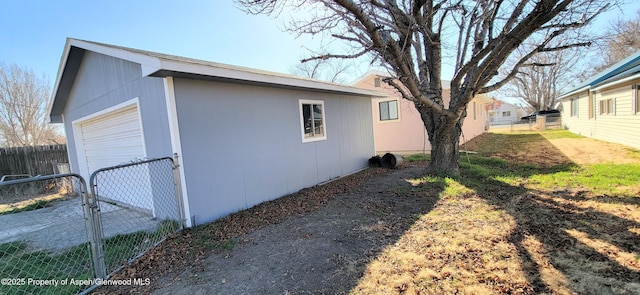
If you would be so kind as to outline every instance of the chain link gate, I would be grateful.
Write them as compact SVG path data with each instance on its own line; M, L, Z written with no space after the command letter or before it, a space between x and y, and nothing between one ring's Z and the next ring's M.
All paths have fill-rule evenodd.
M107 279L113 273L142 255L169 235L183 228L184 220L178 170L173 158L168 157L136 162L97 170L91 175L89 192L85 181L80 175L72 173L48 175L0 182L0 257L0 294L60 294L87 293L97 286L98 279Z
M96 273L98 277L105 278L131 262L162 241L168 235L182 229L184 225L178 170L171 157L145 160L96 170L91 176L90 181L91 194L94 198L95 204L91 204L94 209L95 239L99 242L93 250L97 254Z
M92 254L90 247L92 238L87 227L91 225L91 213L88 205L89 197L85 180L79 174L67 173L32 177L0 182L0 247L0 294L73 294L90 287L89 280L96 277Z

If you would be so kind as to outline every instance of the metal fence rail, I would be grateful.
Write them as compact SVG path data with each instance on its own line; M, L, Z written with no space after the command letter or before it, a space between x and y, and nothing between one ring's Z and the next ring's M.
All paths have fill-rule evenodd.
M0 204L0 294L73 294L88 288L91 284L82 284L87 280L95 277L92 255L89 245L91 244L86 227L91 214L85 204L89 201L84 179L76 174L55 174L0 182L0 190L2 197Z

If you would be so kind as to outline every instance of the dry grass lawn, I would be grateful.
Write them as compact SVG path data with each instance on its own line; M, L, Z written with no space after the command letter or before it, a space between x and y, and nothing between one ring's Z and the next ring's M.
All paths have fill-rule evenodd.
M462 149L477 151L475 155L462 155L460 176L421 175L425 162L411 162L397 170L372 169L251 208L207 225L183 231L117 274L113 278L152 277L152 285L139 288L99 288L98 293L110 294L117 293L198 294L221 293L221 288L230 287L228 293L315 294L640 294L640 151L581 137L563 131L500 133L487 133L466 144ZM249 242L253 232L281 237L277 242L283 249L268 249L269 243ZM262 265L263 255L276 251L280 256L290 252L307 254L287 256L271 262L279 265ZM321 237L344 227L346 233L327 241ZM337 256L338 246L350 249L349 255ZM280 276L284 272L296 274L296 280ZM292 234L314 225L299 238ZM228 272L235 265L241 268L237 273ZM221 263L221 268L208 268L213 263ZM260 253L241 260L246 253ZM230 286L233 280L247 283ZM246 265L252 265L252 271L243 270ZM264 279L246 282L256 276ZM326 222L325 216L331 216L332 223ZM304 243L316 237L315 243ZM225 255L216 255L223 248Z
M463 148L478 151L478 157L461 157L463 168L459 177L428 176L408 180L415 188L406 194L428 195L439 194L440 198L433 210L421 216L396 243L385 248L367 267L352 294L604 294L640 294L640 164L638 151L573 135L564 131L551 131L540 133L484 134Z

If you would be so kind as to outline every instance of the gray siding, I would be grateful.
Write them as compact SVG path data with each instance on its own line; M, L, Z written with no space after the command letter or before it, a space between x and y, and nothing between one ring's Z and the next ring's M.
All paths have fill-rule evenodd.
M364 168L367 164L367 159L374 154L371 102L369 97L357 97L264 87L182 79L175 79L174 83L186 181L191 215L195 217L196 223L208 222L228 214ZM299 99L324 100L327 132L327 140L306 143L302 143L299 107Z
M171 156L172 152L170 141L163 82L163 78L142 77L140 65L119 59L88 51L85 55L76 77L63 113L71 166L73 171L79 171L72 122L77 119L90 115L134 98L139 98L141 116L147 157L156 157Z

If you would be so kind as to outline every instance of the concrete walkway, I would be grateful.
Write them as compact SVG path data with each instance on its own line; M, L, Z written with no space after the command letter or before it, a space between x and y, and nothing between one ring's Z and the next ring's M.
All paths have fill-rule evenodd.
M42 250L59 251L87 242L87 234L86 225L81 198L56 202L53 206L36 210L4 215L0 215L0 244L16 241L26 241L32 250ZM104 237L107 238L119 234L127 234L142 230L154 231L161 220L154 219L151 215L101 202L101 219Z

